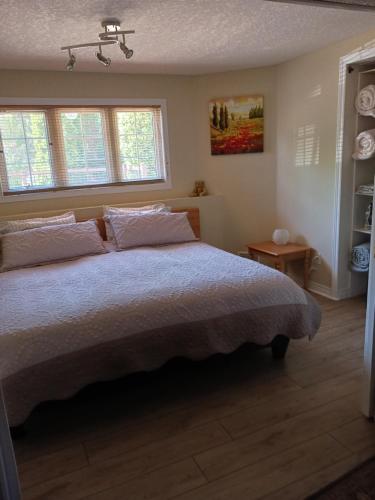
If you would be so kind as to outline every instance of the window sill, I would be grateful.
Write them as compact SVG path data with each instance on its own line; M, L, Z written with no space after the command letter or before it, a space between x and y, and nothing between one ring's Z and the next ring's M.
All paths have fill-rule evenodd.
M56 191L52 191L33 193L25 193L15 194L8 196L0 196L0 203L18 203L24 201L47 199L67 198L83 196L90 196L120 193L134 192L141 191L145 192L152 191L159 191L172 189L172 184L170 180L162 182L146 184L98 187L89 187L80 189L76 189Z

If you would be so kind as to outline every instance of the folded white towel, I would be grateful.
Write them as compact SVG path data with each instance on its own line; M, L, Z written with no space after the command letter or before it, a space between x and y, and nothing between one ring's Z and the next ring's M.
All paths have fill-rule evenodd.
M366 116L371 116L375 117L375 85L368 85L361 90L357 96L355 103L356 108L359 114Z
M360 272L364 272L368 271L369 267L370 257L370 244L371 243L367 242L353 247L351 255L352 266L353 270Z
M366 185L360 185L357 190L357 193L362 194L373 194L374 192L374 185L370 184Z
M361 132L357 137L355 141L355 151L353 155L353 159L364 160L371 158L375 155L375 128L367 131Z

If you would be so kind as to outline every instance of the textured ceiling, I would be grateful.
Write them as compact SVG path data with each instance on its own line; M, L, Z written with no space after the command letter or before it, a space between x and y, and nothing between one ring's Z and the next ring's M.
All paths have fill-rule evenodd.
M78 51L75 71L88 71L138 73L199 74L276 64L368 30L375 26L375 13L360 12L267 2L260 0L17 0L2 0L0 4L0 68L51 70L65 70L66 54L59 51L62 45L96 41L101 22L105 17L118 17L122 22L122 29L135 29L136 33L127 39L128 46L134 49L134 57L127 62L117 46L104 47L103 52L113 60L110 69L104 67L97 62L93 48Z

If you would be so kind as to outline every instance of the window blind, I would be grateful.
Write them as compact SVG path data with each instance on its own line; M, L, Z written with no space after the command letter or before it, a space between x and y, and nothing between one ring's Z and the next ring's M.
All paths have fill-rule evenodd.
M10 108L0 109L0 175L2 191L5 196L15 194L64 189L114 185L160 182L166 179L165 151L163 139L162 114L160 107L53 107L24 109Z

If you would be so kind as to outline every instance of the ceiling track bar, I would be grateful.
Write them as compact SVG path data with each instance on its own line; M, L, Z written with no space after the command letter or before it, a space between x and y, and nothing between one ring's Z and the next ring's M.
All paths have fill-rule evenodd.
M110 41L101 41L89 43L80 44L65 46L61 47L61 50L66 50L79 48L95 46L97 47L107 45L112 45L118 43L116 40L112 40Z
M117 30L119 31L114 31L110 32L110 31L103 32L98 35L101 40L110 39L108 40L114 39L119 35L135 34L134 33L136 32L133 30Z

